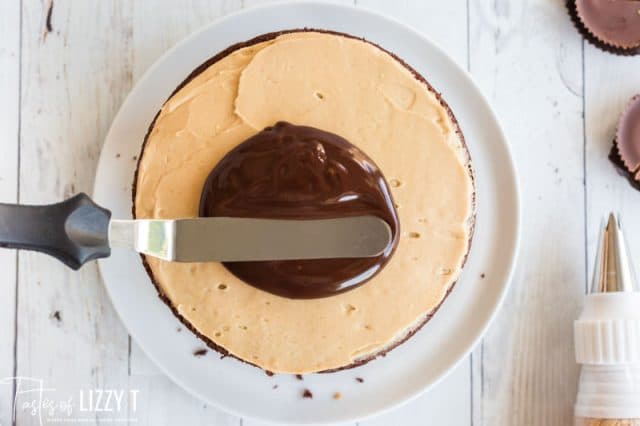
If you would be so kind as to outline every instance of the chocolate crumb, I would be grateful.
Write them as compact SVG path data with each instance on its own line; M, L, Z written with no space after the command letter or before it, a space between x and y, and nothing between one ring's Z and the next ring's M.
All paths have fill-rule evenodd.
M48 6L48 9L46 17L46 32L50 34L53 30L52 26L52 22L53 0L51 0Z
M295 376L297 380L303 380L303 376L299 374L296 374Z
M121 156L121 154L120 153L116 153L116 158L120 158Z
M208 350L204 348L200 349L199 349L193 352L193 355L199 357L203 356L207 354Z
M274 384L272 388L273 390L274 388L274 390L278 388L278 385L276 384Z
M313 396L312 392L308 389L304 389L303 394L302 393L303 398L309 399L313 398Z
M179 332L183 331L182 330L182 328L181 327L177 327L176 331Z
M135 156L132 157L133 161L137 161L137 156L133 155Z
M486 275L484 274L486 273L481 273L480 276L481 279L484 279Z
M274 376L274 373L270 371L266 370L265 369L265 374L270 377Z
M356 377L356 379L355 380L360 383L363 383L364 381L364 379L360 377Z
M336 400L340 400L342 396L343 395L339 392L335 392L333 395L333 399Z
M61 314L61 312L57 310L54 312L53 312L51 316L57 321L60 322L62 321Z

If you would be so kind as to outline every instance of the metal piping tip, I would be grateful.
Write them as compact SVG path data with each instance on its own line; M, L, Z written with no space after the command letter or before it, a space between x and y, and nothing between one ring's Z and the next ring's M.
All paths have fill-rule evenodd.
M608 222L602 226L593 279L592 293L639 291L638 285L628 258L627 248L623 233L618 219L614 213L610 213Z

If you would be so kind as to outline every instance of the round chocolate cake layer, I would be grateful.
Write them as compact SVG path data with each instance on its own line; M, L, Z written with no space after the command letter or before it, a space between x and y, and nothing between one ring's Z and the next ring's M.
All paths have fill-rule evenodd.
M139 160L133 192L135 217L197 216L199 194L211 167L236 145L279 120L316 127L343 136L373 158L390 180L403 228L397 252L380 275L355 290L324 299L294 300L273 296L251 288L216 264L181 265L160 263L143 257L144 264L160 295L177 317L214 349L270 371L294 373L330 371L357 366L385 353L407 339L429 320L451 290L466 259L473 234L475 195L470 158L453 112L423 77L394 55L369 42L344 34L307 29L267 34L226 49L197 68L174 92L149 128ZM348 82L323 79L296 71L295 67L315 62L325 43L327 57L346 49L351 55L336 57L326 72L333 72L347 56L356 70L352 77L341 71L339 78L356 78L341 90L333 88ZM348 90L359 90L362 98L375 104L356 105L339 99ZM270 67L275 64L295 74L287 78L285 87ZM197 172L202 176L186 187L183 177ZM188 147L190 154L183 158L168 153ZM218 90L206 92L214 79L223 79ZM224 113L206 108L227 104L231 109ZM228 308L242 306L239 318L234 319ZM298 102L292 110L273 99ZM299 62L287 62L294 51L303 57ZM291 92L280 97L269 92L274 88ZM222 116L222 120L202 119L204 113ZM216 66L233 60L228 72ZM347 116L358 110L368 111L365 116ZM176 197L191 200L183 205L175 202ZM211 138L221 142L214 145L205 142ZM165 189L169 180L176 185ZM299 97L308 92L311 98ZM378 81L369 88L368 82Z

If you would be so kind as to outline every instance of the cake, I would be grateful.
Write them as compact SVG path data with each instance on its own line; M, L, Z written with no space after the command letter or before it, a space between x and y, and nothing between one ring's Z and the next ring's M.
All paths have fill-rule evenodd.
M219 263L173 263L143 256L146 269L161 297L177 317L212 348L270 372L300 374L332 371L362 364L402 343L428 321L450 292L463 267L471 244L475 213L475 189L470 157L461 131L450 108L424 78L395 55L370 42L344 34L318 30L295 30L268 34L231 46L197 68L170 96L150 126L139 157L133 192L133 213L136 218L179 218L215 215L217 210L200 209L206 182L225 157L237 147L260 134L292 126L315 129L345 140L366 154L380 169L392 194L393 213L399 218L395 251L372 276L347 291L299 298L245 282L232 266Z

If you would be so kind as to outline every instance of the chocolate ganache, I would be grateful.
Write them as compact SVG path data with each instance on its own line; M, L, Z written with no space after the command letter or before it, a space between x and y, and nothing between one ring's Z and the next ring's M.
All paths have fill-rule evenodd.
M242 143L228 153L214 168L205 182L200 203L200 217L218 216L293 219L317 219L364 215L374 215L382 218L390 225L393 235L392 243L382 255L371 258L240 262L227 262L223 265L240 279L260 289L288 298L313 298L330 296L356 287L364 283L380 271L388 261L398 243L399 223L390 190L380 170L366 154L340 136L311 127L299 126L279 121L275 126L267 128Z

